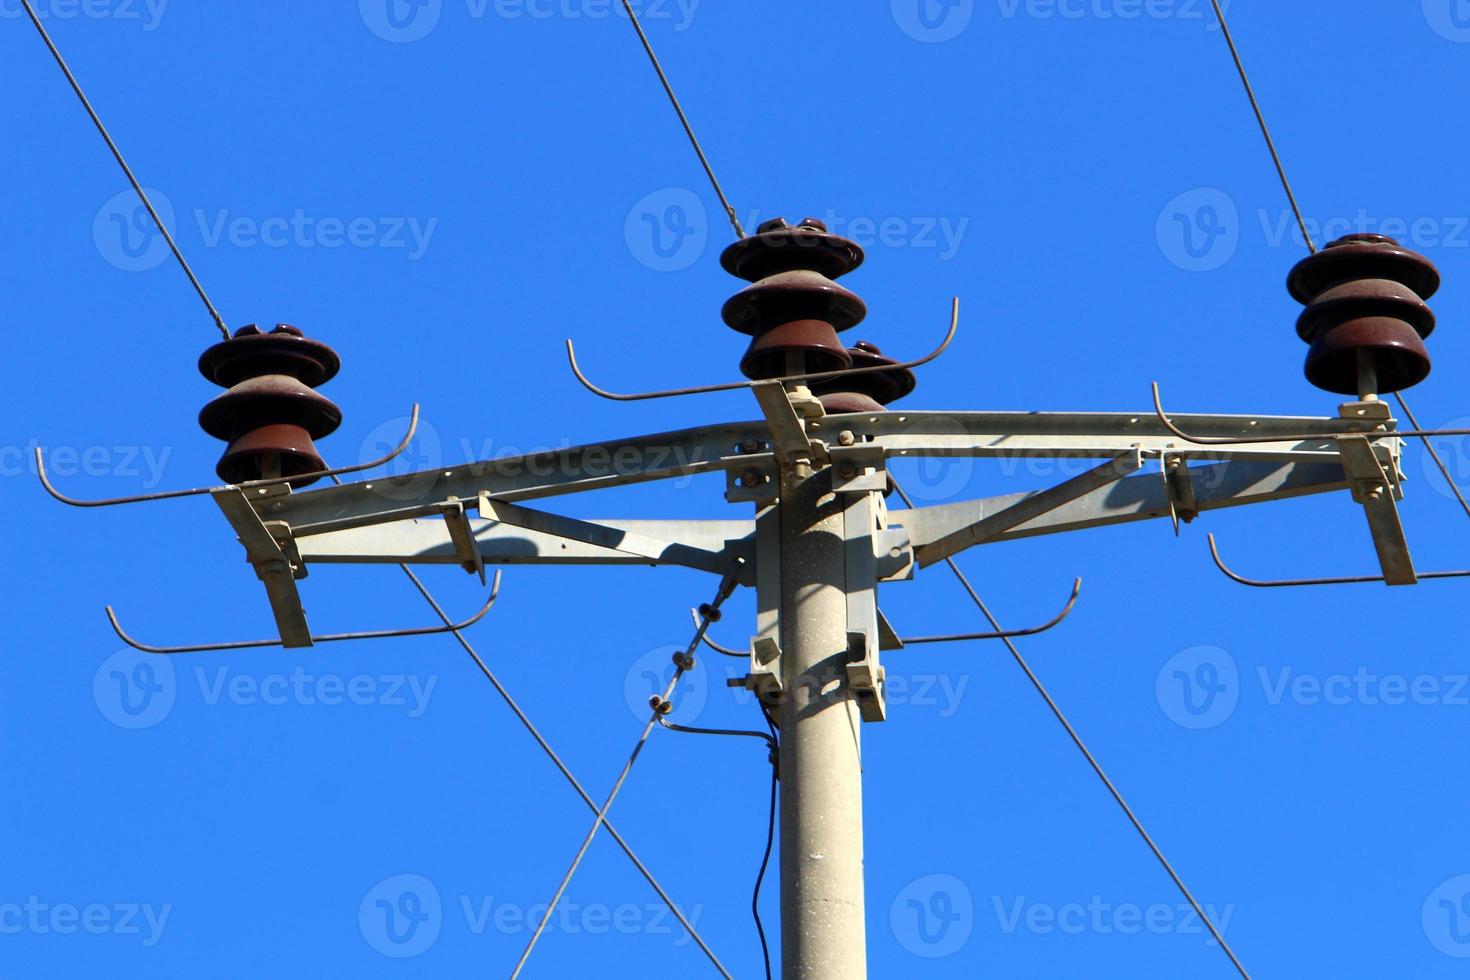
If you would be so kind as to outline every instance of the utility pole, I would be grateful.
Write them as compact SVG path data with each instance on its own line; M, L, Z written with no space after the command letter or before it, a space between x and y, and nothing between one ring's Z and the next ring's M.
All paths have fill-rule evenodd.
M861 719L845 670L847 652L843 506L832 488L831 469L799 460L783 468L779 509L780 537L782 683L788 693L779 706L781 803L780 848L783 976L792 980L834 980L866 976L862 814Z
M576 378L601 397L620 401L689 396L713 390L750 389L762 417L307 490L314 481L383 463L327 471L314 443L341 420L335 405L316 391L340 366L334 351L291 327L241 329L200 358L203 374L226 389L200 416L205 430L230 442L217 470L227 485L104 501L75 501L52 487L38 454L38 470L47 489L64 502L87 507L210 494L234 529L265 589L280 639L167 648L141 644L112 621L122 639L148 653L167 654L459 631L479 619L433 628L317 636L308 625L297 586L310 569L345 563L455 565L482 577L491 565L674 565L704 571L755 591L757 612L747 674L731 684L753 690L778 727L782 974L785 980L863 980L866 976L861 731L887 716L882 657L932 642L1007 638L1052 628L1071 610L1032 630L902 638L878 609L879 588L977 545L1143 520L1187 522L1215 509L1344 490L1363 506L1383 575L1372 580L1398 584L1468 572L1416 574L1400 521L1403 434L1371 387L1393 390L1421 381L1429 366L1420 338L1438 276L1428 261L1380 236L1355 236L1332 244L1297 268L1292 289L1308 306L1299 332L1312 343L1306 374L1321 388L1359 396L1329 418L1167 415L1156 398L1155 413L1063 413L888 410L915 387L913 369L944 353L958 326L957 303L945 341L930 356L899 364L865 341L848 348L837 337L867 315L862 299L834 281L862 264L862 249L810 219L793 226L777 218L727 248L720 262L749 284L723 306L723 320L752 339L740 366L749 381L692 389L617 395L591 383L571 355ZM1100 460L1097 466L1045 490L888 511L889 460L928 458ZM527 505L566 494L722 472L727 503L755 506L752 520L577 520Z

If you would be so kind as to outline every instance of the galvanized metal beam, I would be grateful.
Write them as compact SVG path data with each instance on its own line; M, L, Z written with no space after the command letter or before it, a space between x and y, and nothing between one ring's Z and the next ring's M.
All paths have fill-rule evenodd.
M1143 462L1142 453L1135 450L1122 454L1103 465L1048 489L1027 495L1011 505L915 548L920 567L926 567L976 545L993 539L1007 531L1033 521L1071 502L1107 487L1142 468Z
M1205 511L1347 489L1350 485L1339 463L1292 464L1288 463L1231 462L1192 468L1191 476L1199 509ZM1170 516L1171 501L1168 485L1157 477L1136 476L1099 489L990 539L994 542ZM1015 494L889 513L891 519L905 526L916 550L1025 501L1031 494Z

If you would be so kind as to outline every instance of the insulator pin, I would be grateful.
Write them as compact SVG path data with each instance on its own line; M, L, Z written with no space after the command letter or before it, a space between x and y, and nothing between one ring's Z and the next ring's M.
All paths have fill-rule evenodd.
M1424 341L1435 328L1435 316L1425 302L1440 288L1440 274L1429 260L1386 236L1363 234L1341 238L1295 266L1287 283L1292 296L1307 307L1297 322L1298 335L1310 345L1305 368L1306 378L1318 387L1339 394L1364 396L1399 391L1420 383L1429 375L1432 366Z
M205 432L229 443L216 471L220 478L231 484L260 479L284 479L294 488L310 485L315 479L292 479L328 468L313 442L334 432L343 421L339 407L312 389L334 378L340 367L340 358L329 346L306 338L300 329L281 323L267 334L253 324L239 329L233 337L206 350L198 363L204 377L228 390L207 404L198 417Z

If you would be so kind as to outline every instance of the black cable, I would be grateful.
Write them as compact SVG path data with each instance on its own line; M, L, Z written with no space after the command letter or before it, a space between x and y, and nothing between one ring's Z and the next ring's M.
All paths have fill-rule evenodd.
M767 871L774 845L777 798L777 791L779 779L779 750L773 750L771 759L772 771L767 836L764 853L755 883L752 899L752 911L764 958L765 972L767 980L772 980L773 975L769 948L761 917L759 904L763 881Z
M659 722L664 728L677 732L706 735L756 737L767 743L772 770L771 791L766 843L762 859L755 882L752 898L752 912L762 950L767 980L772 980L772 970L769 947L760 913L759 902L763 883L769 864L774 845L777 790L779 779L779 741L776 728L764 703L760 702L763 717L769 729L769 734L754 731L700 728L675 724L660 716Z
M22 0L24 9L75 93L158 229L224 338L230 340L230 332L147 195L112 138L32 6L30 0Z

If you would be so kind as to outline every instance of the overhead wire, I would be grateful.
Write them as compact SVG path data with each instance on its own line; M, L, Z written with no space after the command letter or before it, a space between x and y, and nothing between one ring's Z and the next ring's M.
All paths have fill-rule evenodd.
M1230 30L1226 14L1219 0L1211 0L1223 36L1228 46L1249 101L1258 122L1282 185L1310 253L1315 254L1319 251L1310 234L1302 212L1249 77L1238 47ZM1466 515L1470 518L1470 504L1428 435L1419 435L1419 439L1444 477ZM1415 430L1421 429L1401 392L1395 392L1396 399Z
M130 167L33 7L30 0L21 0L25 11L135 192L210 315L215 326L227 341L230 337L230 332L219 312L212 302L141 184Z
M1250 976L1217 927L1164 854L1086 744L1041 680L1010 638L1003 635L1002 639L1014 660L1083 756L1178 889L1194 910L1244 980L1250 980ZM972 585L953 557L946 557L945 562L971 599L997 633L1003 633L1000 623ZM893 487L909 508L913 510L914 504L895 478Z
M690 122L630 0L622 0L622 4L678 118L715 192L738 239L744 239L746 235L736 212L725 193L705 152L700 143Z
M536 926L511 975L511 980L520 976L536 947L545 929L596 837L655 727L668 709L670 701L683 675L695 666L694 654L710 624L718 617L720 608L739 582L733 567L722 580L714 600L700 609L702 621L686 648L674 657L675 670L661 695L655 695L650 702L650 716L603 804L597 811L594 821Z

